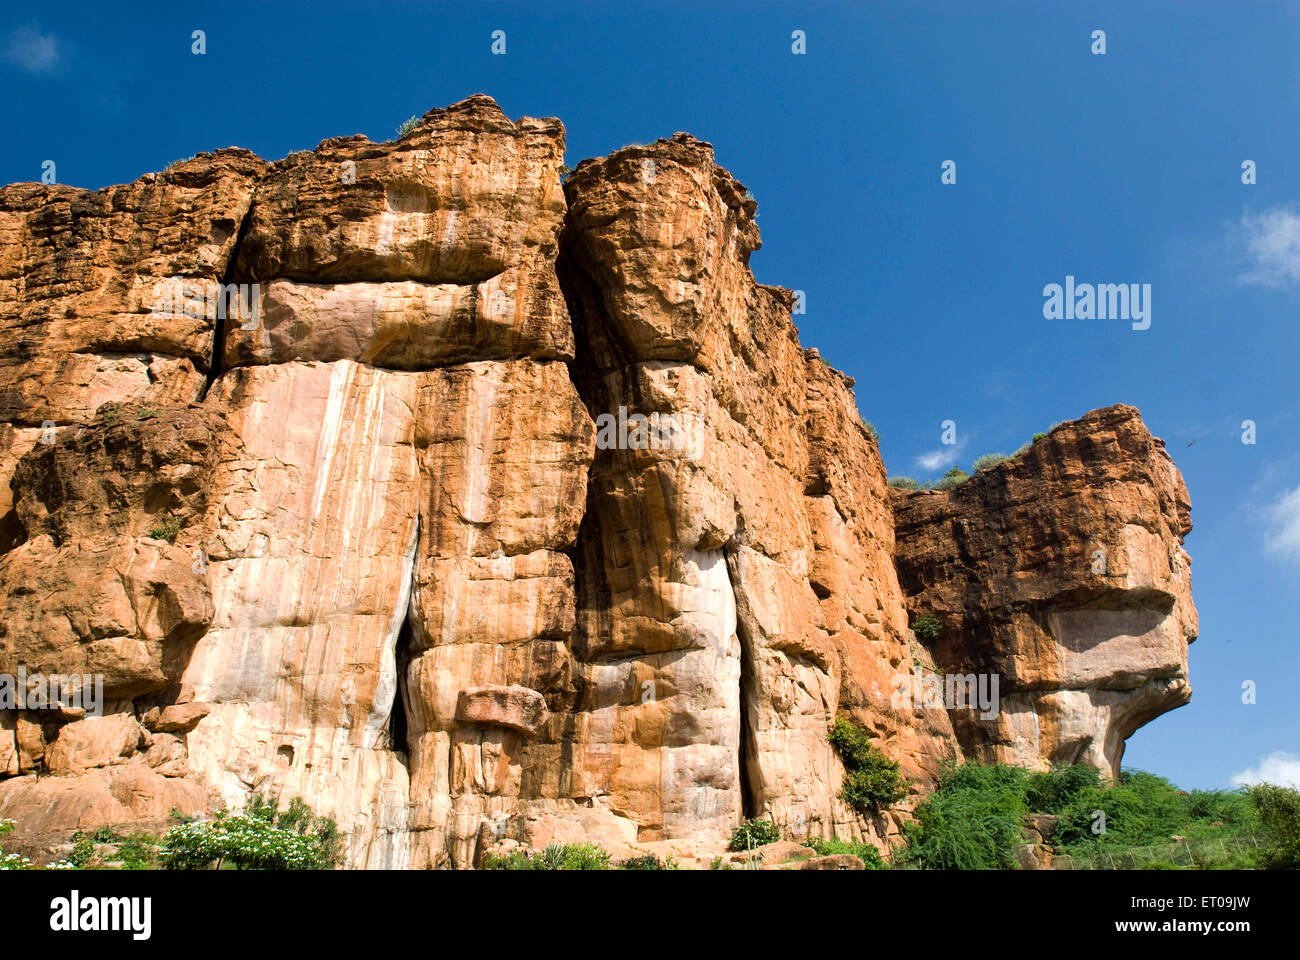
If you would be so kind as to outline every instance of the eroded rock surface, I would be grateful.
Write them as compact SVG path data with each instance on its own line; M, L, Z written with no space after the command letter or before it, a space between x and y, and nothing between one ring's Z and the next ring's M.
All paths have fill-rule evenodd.
M268 165L242 150L222 150L102 192L19 183L0 192L0 669L103 675L102 716L65 709L0 710L0 812L40 835L242 804L253 791L303 797L346 830L348 863L368 867L473 866L487 849L576 839L709 860L743 816L772 818L793 838L834 834L888 844L908 806L867 818L838 798L844 770L825 734L837 712L852 717L921 789L942 760L971 756L1033 764L1061 758L1114 767L1127 734L1187 698L1186 643L1196 633L1186 568L1187 496L1175 469L1130 408L1111 408L1059 428L1025 455L949 494L890 495L876 442L857 412L852 382L798 343L790 291L755 283L747 261L759 244L754 201L702 142L684 134L582 163L561 185L565 131L557 119L510 121L487 96L428 114L399 141L341 137ZM897 708L895 681L919 660L940 669L1002 671L1004 712L988 724L940 707ZM940 615L945 631L929 651L909 631L909 611ZM1107 573L1088 572L1092 549L1106 551Z
M954 713L956 732L967 757L1035 766L1056 762L1085 763L1118 775L1125 739L1144 723L1190 700L1187 666L1188 644L1197 637L1197 617L1190 596L1190 559L1181 543L1191 528L1189 498L1181 476L1160 441L1151 436L1134 408L1117 404L1059 426L1020 455L973 478L951 492L894 493L898 568L913 613L938 616L943 632L930 646L936 666L947 674L994 673L1001 678L1001 712L985 722L973 710Z

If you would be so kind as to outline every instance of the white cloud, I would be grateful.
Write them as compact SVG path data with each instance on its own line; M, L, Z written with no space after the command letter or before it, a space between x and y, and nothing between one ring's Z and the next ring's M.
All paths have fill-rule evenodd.
M938 449L921 454L915 460L917 467L928 472L936 471L941 467L949 467L958 462L958 456L965 442L959 444L945 446Z
M1300 561L1300 485L1265 510L1271 527L1266 537L1265 547L1268 551L1285 555Z
M4 56L6 60L32 73L42 73L51 71L58 67L61 56L60 42L54 35L43 32L36 27L24 26L13 31L4 50Z
M1242 282L1275 288L1300 285L1300 213L1293 209L1279 207L1257 214L1244 214L1241 220L1241 232L1250 264L1248 269L1239 278Z
M1232 782L1240 787L1263 783L1300 788L1300 756L1282 751L1276 751L1261 759L1258 765L1236 774L1232 778Z

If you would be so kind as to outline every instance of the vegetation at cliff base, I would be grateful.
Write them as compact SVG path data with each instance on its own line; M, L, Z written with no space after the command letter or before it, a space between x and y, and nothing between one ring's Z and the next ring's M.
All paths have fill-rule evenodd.
M1250 790L1180 791L1162 777L1128 769L1115 784L1104 782L1096 769L1080 765L1056 767L1045 773L1014 766L970 763L946 767L934 792L915 809L915 821L904 826L905 847L897 853L896 863L928 869L995 869L1015 867L1015 847L1025 842L1022 832L1027 814L1049 814L1056 818L1050 843L1064 859L1057 866L1092 867L1123 866L1155 868L1171 865L1169 853L1182 851L1188 864L1203 868L1237 868L1295 861L1300 835L1300 793L1280 787L1257 787ZM1261 811L1267 807L1274 819L1272 829Z
M888 869L877 848L870 844L831 838L811 837L804 841L805 845L815 850L819 856L826 856L847 854L857 857L862 860L867 871Z
M285 810L279 810L279 801L254 794L243 813L219 812L213 819L195 821L172 828L165 836L161 859L168 869L204 869L230 867L238 869L297 870L332 869L342 861L342 837L333 819L315 816L302 798L294 798Z
M584 842L566 844L552 843L540 851L516 850L504 855L487 854L482 869L493 870L531 871L588 870L610 870L610 857L608 852L593 844ZM647 869L644 863L635 869Z
M1257 857L1257 865L1265 869L1300 869L1300 790L1267 784L1262 784L1250 790L1250 800L1252 811L1258 819L1267 844Z
M906 476L895 476L888 479L887 484L890 488L908 491L915 491L921 489L921 484L916 479Z
M745 821L733 829L727 849L731 851L745 851L776 842L781 839L780 830L774 823L764 819L754 819Z
M875 813L902 799L907 794L908 783L900 774L898 764L872 745L866 731L844 718L836 716L827 739L838 751L846 770L840 796L851 806L860 812Z

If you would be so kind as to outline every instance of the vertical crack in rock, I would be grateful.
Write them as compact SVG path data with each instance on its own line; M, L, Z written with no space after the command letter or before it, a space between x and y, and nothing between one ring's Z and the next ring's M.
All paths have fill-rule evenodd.
M250 196L250 201L240 220L225 266L219 289L220 305L217 311L212 336L212 347L206 376L197 399L201 402L205 400L213 384L223 373L228 320L232 318L232 299L238 304L243 299L233 288L237 272L239 254L253 219L253 211L256 201ZM262 304L256 303L254 308L260 312Z
M736 633L739 644L740 669L739 688L739 748L737 754L738 787L740 794L742 815L747 819L759 817L764 813L761 787L762 769L759 761L756 728L758 714L757 683L755 672L753 638L747 622L749 612L738 585L739 573L736 540L727 544L724 551L728 575L737 609ZM743 532L743 518L737 524Z

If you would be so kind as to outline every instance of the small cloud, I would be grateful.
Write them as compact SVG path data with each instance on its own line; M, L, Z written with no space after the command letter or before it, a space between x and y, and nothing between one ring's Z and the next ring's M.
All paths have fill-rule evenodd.
M1300 756L1282 751L1276 751L1263 758L1256 767L1250 768L1232 776L1232 782L1239 786L1249 786L1261 783L1300 788Z
M52 71L59 66L61 55L61 43L56 37L33 26L24 26L12 31L4 50L4 58L9 62L32 73L43 73Z
M1240 234L1250 265L1238 278L1244 283L1276 288L1300 286L1300 212L1290 208L1279 207L1256 214L1244 214L1240 223Z
M1288 556L1296 560L1300 560L1300 485L1266 509L1266 515L1271 526L1265 541L1266 550Z
M964 443L944 447L921 454L915 460L917 467L928 472L932 472L944 467L950 466L957 462L959 453Z

